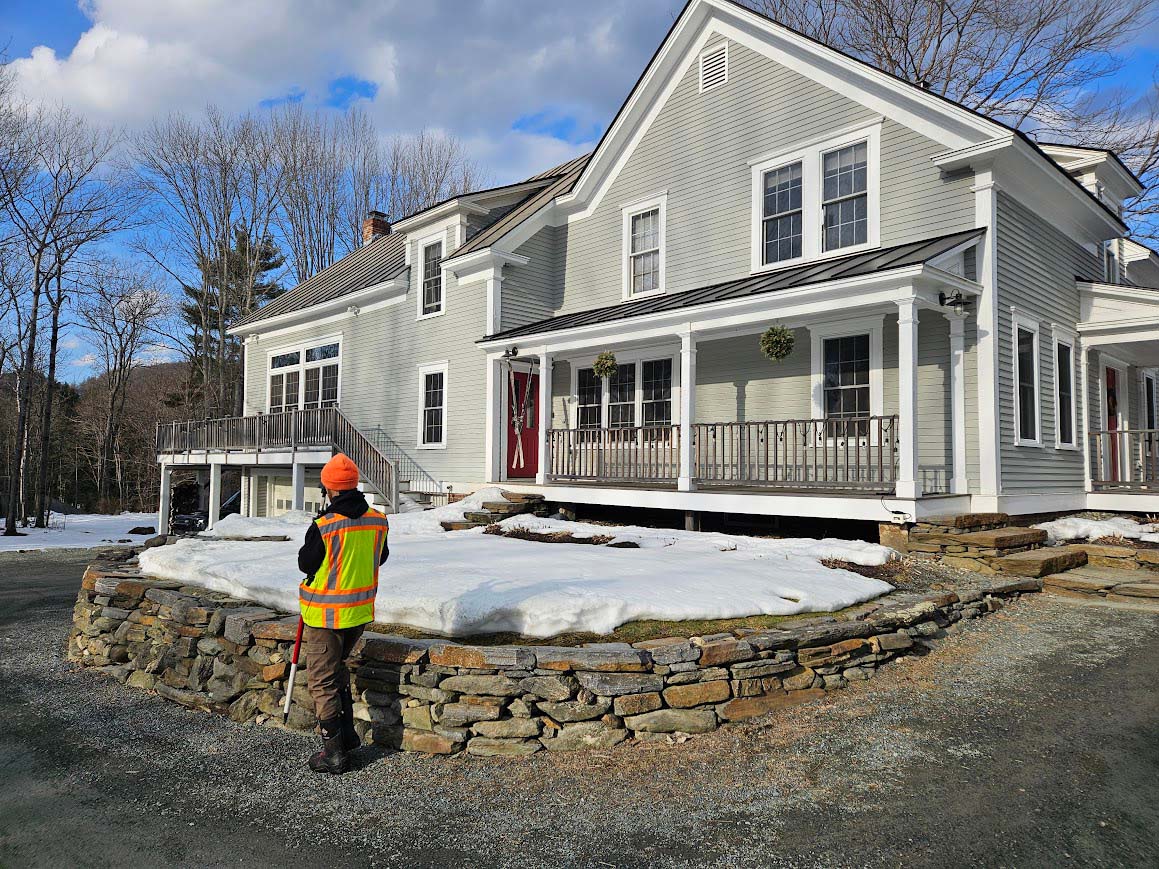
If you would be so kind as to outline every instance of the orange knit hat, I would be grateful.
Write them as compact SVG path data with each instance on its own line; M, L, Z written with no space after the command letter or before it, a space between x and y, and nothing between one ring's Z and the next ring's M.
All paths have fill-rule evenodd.
M340 453L328 461L321 471L321 483L328 489L336 491L343 491L357 489L360 477L359 470L355 463L345 454Z

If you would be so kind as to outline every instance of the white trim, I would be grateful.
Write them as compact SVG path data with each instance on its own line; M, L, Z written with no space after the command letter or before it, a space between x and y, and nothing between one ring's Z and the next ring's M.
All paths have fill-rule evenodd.
M231 335L245 335L247 339L254 337L270 338L333 322L344 320L356 315L403 302L409 286L409 276L399 276L331 300L291 311L252 323L239 325L226 330ZM364 301L385 294L385 298Z
M1042 447L1041 390L1041 360L1040 321L1011 306L1012 375L1013 427L1013 442L1015 446ZM1020 330L1030 332L1033 336L1033 354L1034 362L1033 383L1035 391L1035 435L1033 439L1024 438L1021 433L1019 388L1021 376L1018 354L1018 334Z
M1073 331L1061 325L1052 323L1051 328L1052 338L1051 359L1054 375L1055 448L1061 450L1080 450L1079 437L1077 403L1078 378L1076 361L1077 347L1077 336ZM1070 374L1071 390L1070 411L1072 440L1068 443L1061 440L1060 433L1061 405L1058 350L1060 344L1068 347L1070 351Z
M865 334L869 334L870 354L869 385L870 393L870 416L883 416L884 401L883 390L883 340L884 314L816 324L804 324L810 333L811 347L811 406L813 419L824 419L824 340Z
M951 493L956 494L967 494L969 489L967 457L967 429L965 373L965 335L966 315L959 315L950 310L942 312L949 322L950 344L951 418L953 475L951 481Z
M297 405L291 409L282 402L281 411L303 409L305 404L306 373L308 369L326 367L333 364L338 366L338 378L336 394L333 406L341 407L343 363L343 335L337 334L297 342L266 350L265 377L264 384L265 392L264 413L271 413L270 399L271 395L270 382L273 376L294 370L299 376ZM338 356L313 362L306 362L306 350L325 346L331 344L338 344ZM297 364L282 367L276 370L271 368L272 356L295 352L299 353L299 360ZM320 374L319 379L319 406L322 406L321 391L322 387ZM283 400L284 396L284 377L283 379Z
M831 258L880 247L880 136L882 120L846 129L840 133L751 161L751 269L754 273L775 270L806 262ZM825 251L822 244L823 160L824 154L866 141L867 242ZM763 262L764 178L766 173L800 162L802 178L802 253L799 257L767 263Z
M448 269L445 263L445 259L448 252L447 227L439 232L414 241L418 262L417 268L413 270L416 274L416 320L421 321L430 319L444 315L447 309ZM441 244L442 255L440 265L440 305L439 310L424 314L424 281L426 257L426 249L437 243Z
M671 425L679 425L681 421L681 410L683 399L680 350L650 347L615 352L617 365L634 364L635 370L634 427L643 427L643 403L642 368L644 363L667 360L671 363L672 393L670 399ZM593 366L596 354L586 354L577 356L555 356L557 360L569 362L569 401L576 410L565 422L568 428L578 429L578 373L580 369L587 369ZM607 378L601 378L601 428L608 425L609 385Z
M622 254L622 299L626 301L662 294L666 291L666 214L667 190L652 197L622 206ZM647 292L633 293L631 286L631 257L631 224L633 217L654 210L658 210L658 247L659 261L658 288Z
M446 449L447 443L449 416L449 360L428 363L417 366L418 374L418 411L416 448L423 450L441 450ZM425 385L426 376L435 373L443 373L442 440L436 443L424 443Z
M725 40L703 49L698 56L698 92L702 94L727 84L729 80L729 42ZM723 79L706 87L704 74L706 57L722 52L724 61Z

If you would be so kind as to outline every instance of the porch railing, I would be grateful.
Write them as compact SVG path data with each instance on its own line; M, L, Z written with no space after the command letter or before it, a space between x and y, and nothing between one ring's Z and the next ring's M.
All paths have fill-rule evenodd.
M887 492L894 490L897 477L898 416L869 416L869 417L697 424L693 426L695 479L706 484L766 487Z
M724 486L874 492L893 492L897 477L898 416L875 416L842 419L704 423L692 425L693 479L708 486ZM554 429L548 432L548 477L554 480L609 482L674 483L680 474L680 426L610 429Z
M364 478L388 503L392 510L398 507L398 478L393 461L342 414L336 406L269 414L176 422L157 426L156 451L161 455L203 451L218 452L310 449L329 449L345 453L359 466Z
M553 429L548 432L548 475L555 480L627 482L674 482L679 474L680 432L679 425L644 427L585 429Z
M1092 488L1096 490L1110 490L1159 491L1159 429L1142 429L1138 430L1102 430L1089 432Z

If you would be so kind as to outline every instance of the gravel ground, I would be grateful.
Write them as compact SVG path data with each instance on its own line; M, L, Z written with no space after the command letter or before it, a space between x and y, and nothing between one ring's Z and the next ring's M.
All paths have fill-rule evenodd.
M932 654L891 665L876 677L809 706L677 744L625 746L597 754L538 755L524 762L361 752L361 770L339 778L316 777L302 763L314 743L299 735L194 713L64 663L61 653L84 560L74 553L7 556L0 564L0 866L274 865L349 866L970 866L1153 866L1159 849L1159 616L1084 606L1036 595L956 631Z

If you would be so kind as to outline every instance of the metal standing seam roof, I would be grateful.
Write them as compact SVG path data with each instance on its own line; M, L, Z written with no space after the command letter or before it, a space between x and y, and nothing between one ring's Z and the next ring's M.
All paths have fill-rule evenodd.
M353 251L330 266L245 317L236 324L235 328L267 320L273 317L331 301L399 276L405 271L406 237L403 233L393 233L381 237Z
M615 321L718 302L769 293L847 278L855 277L923 264L983 235L986 230L979 228L817 262L813 262L682 292L664 295L558 316L489 335L480 341L501 340Z

